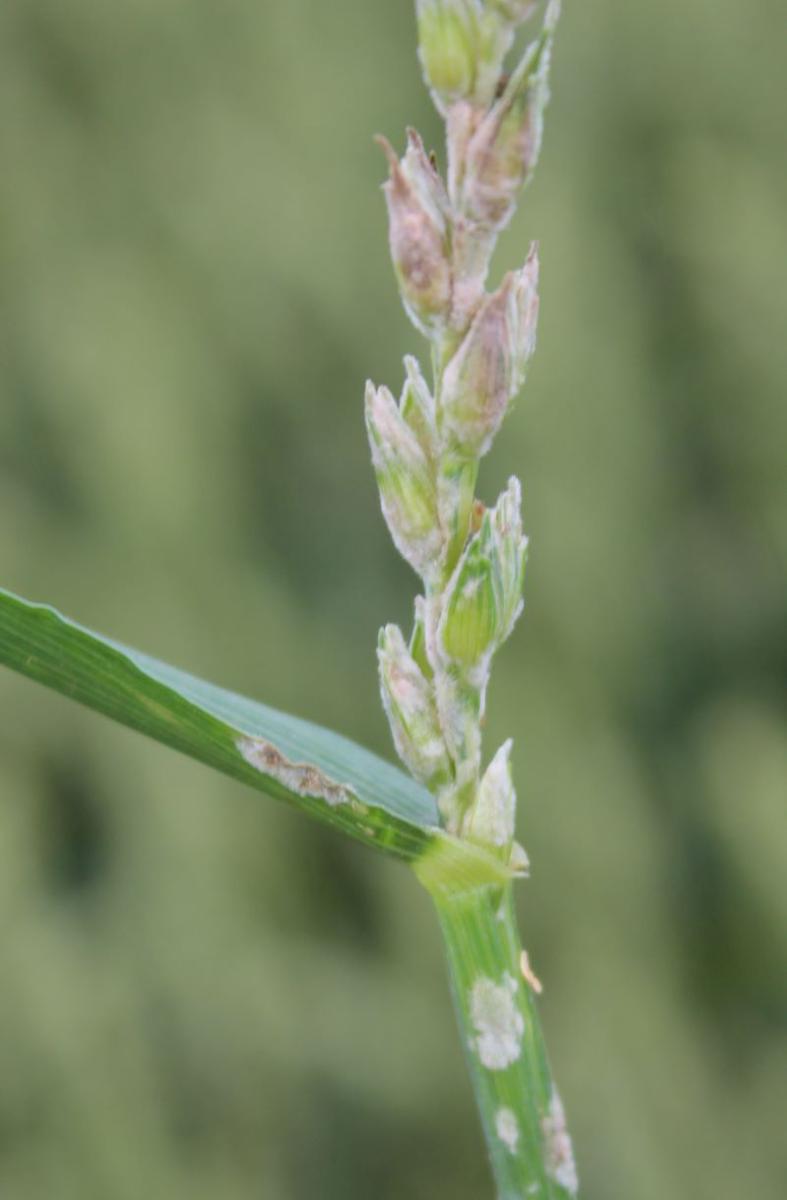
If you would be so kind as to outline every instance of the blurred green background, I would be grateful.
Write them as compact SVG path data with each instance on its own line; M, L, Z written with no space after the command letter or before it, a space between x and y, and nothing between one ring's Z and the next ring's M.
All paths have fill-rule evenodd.
M557 49L546 144L537 178L501 246L497 268L523 260L530 236L540 237L543 285L539 350L524 394L481 473L481 493L491 502L511 471L523 477L531 547L526 616L492 677L487 748L514 734L521 835L535 866L519 895L524 936L544 985L543 1019L573 1129L585 1200L781 1198L786 1172L784 800L787 793L785 539L787 533L784 98L782 0L568 1ZM373 649L379 623L407 620L416 581L395 555L379 514L361 418L365 377L400 388L402 354L426 348L400 311L387 254L377 130L401 143L408 122L436 144L440 129L418 75L410 0L4 0L0 10L0 565L3 584L177 664L391 752L377 694ZM448 1001L438 936L427 899L407 873L263 798L3 671L0 680L0 1195L5 1200L334 1200L478 1200L492 1191Z

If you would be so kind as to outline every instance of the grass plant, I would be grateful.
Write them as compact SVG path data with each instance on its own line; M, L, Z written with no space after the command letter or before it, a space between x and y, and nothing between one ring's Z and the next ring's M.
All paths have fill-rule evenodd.
M516 801L508 740L485 762L481 742L492 657L511 633L521 612L527 541L522 531L520 482L512 478L494 506L488 508L474 495L479 467L524 380L536 340L538 249L492 291L485 290L492 252L537 161L548 89L549 61L559 5L550 0L540 27L509 72L505 62L537 7L528 0L417 0L419 52L427 84L446 127L446 180L417 133L410 130L403 158L381 137L390 168L386 191L392 258L405 309L430 345L431 383L414 357L405 359L405 383L398 403L386 387L366 386L366 422L384 516L396 547L422 580L410 637L391 624L380 632L378 655L382 699L405 774L341 736L221 689L81 627L53 610L0 590L0 661L11 668L305 812L374 848L407 863L434 900L446 950L454 1006L500 1200L576 1196L577 1176L560 1098L551 1078L535 1003L541 987L518 938L512 892L515 879L527 874L528 858L515 837Z

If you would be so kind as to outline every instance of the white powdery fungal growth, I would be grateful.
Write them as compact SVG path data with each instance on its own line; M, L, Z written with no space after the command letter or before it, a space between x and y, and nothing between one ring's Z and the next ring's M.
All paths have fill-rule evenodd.
M533 244L523 268L507 274L498 290L484 298L459 348L448 364L443 378L441 399L444 425L459 452L471 459L481 458L488 452L513 399L524 381L527 366L535 348L535 335L538 312L538 248Z
M382 700L389 722L398 754L416 778L437 790L450 777L450 764L438 721L433 689L407 648L401 631L396 625L388 625L381 631L378 647L378 659Z
M417 572L427 575L439 556L443 539L438 524L436 485L425 450L388 389L368 383L366 391L366 423L380 495L383 514L397 549Z
M545 1145L545 1160L548 1175L560 1186L572 1195L576 1195L578 1190L578 1178L571 1140L567 1130L565 1115L562 1103L557 1091L553 1086L549 1111L542 1121L542 1128Z
M499 985L487 977L479 977L473 985L470 997L470 1016L476 1035L475 1048L483 1066L491 1070L503 1070L519 1059L525 1026L524 1018L516 1000L517 988L515 980L507 973Z
M471 813L468 832L475 839L501 848L513 841L516 806L516 795L511 777L510 756L513 742L509 738L498 750L482 778L476 803Z
M511 1153L515 1154L519 1140L519 1126L514 1112L510 1108L504 1107L496 1111L495 1126L497 1135Z

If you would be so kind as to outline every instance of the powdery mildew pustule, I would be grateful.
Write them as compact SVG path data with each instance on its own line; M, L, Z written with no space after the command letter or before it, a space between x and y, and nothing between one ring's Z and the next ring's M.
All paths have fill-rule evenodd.
M250 766L276 780L289 790L301 795L323 800L331 807L358 801L351 789L330 779L313 765L291 762L271 743L261 738L242 736L235 742L239 753Z
M553 1086L549 1111L542 1121L542 1128L545 1145L545 1161L548 1175L560 1186L574 1196L578 1190L578 1178L571 1140L567 1130L565 1115L562 1103L557 1091Z
M476 1037L474 1047L483 1065L491 1070L504 1070L519 1058L525 1025L524 1018L516 1000L517 986L515 980L506 973L500 985L487 977L479 977L473 985L470 996L470 1014Z
M510 1108L502 1107L496 1112L495 1125L497 1135L511 1153L515 1155L519 1139L519 1127L515 1114Z

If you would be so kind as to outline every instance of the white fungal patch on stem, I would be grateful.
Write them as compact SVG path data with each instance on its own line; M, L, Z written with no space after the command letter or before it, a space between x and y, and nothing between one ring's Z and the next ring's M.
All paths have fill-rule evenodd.
M499 985L487 977L479 977L473 985L470 997L470 1014L476 1037L474 1045L483 1066L491 1070L503 1070L516 1061L520 1056L525 1025L524 1018L516 1002L516 981L507 973Z
M498 1136L512 1155L516 1152L520 1134L518 1123L514 1113L510 1108L502 1107L495 1114L495 1127Z
M354 792L348 786L333 781L312 764L296 763L289 760L271 743L261 738L242 736L236 741L236 746L243 759L252 767L277 781L289 790L299 795L324 800L331 808L350 802L355 807L358 801Z
M571 1140L568 1134L563 1106L557 1091L553 1086L549 1110L541 1122L544 1139L545 1159L547 1173L554 1182L574 1196L578 1190L578 1178Z

